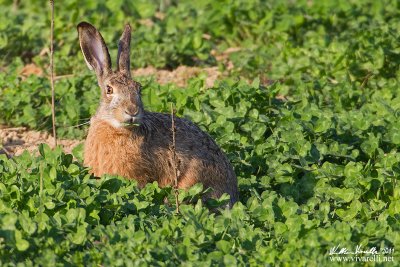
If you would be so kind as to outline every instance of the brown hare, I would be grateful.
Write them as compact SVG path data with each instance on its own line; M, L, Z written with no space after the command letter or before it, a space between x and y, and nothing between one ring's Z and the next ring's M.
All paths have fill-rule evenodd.
M173 156L170 147L172 142L171 119L170 114L155 113L144 110L141 98L141 84L132 80L130 69L130 49L131 29L129 25L126 26L119 42L116 71L112 71L110 55L104 40L98 30L88 22L81 22L77 27L81 49L88 67L95 71L101 91L101 97L100 104L95 115L91 118L89 131L84 148L84 164L92 169L93 175L114 174L136 180L141 187L156 180L161 187L174 184ZM205 188L211 188L210 197L218 197L227 192L230 196L230 207L238 200L237 179L232 167L227 158L212 138L187 119L175 117L176 131L176 155L179 167L178 188L186 189L197 183L202 183Z

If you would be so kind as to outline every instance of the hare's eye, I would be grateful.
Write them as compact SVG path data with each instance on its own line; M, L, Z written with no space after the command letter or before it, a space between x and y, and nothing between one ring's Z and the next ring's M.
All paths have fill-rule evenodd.
M107 86L106 89L106 94L112 94L113 92L113 88L111 86Z

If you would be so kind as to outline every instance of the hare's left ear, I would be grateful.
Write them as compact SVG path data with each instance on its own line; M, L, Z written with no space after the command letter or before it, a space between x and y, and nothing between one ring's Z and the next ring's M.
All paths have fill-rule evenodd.
M103 38L98 30L92 25L86 22L80 22L77 27L81 49L83 53L86 62L89 68L95 70L98 78L100 78L107 74L111 72L111 61L109 53L106 45Z
M125 74L129 77L131 77L130 68L130 50L131 32L131 28L129 24L126 24L125 27L124 31L120 39L118 47L117 66L117 70Z

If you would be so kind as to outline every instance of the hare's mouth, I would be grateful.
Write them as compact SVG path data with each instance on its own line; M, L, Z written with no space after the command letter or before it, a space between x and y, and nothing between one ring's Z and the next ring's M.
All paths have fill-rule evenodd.
M130 116L130 117L125 120L126 121L121 122L121 125L128 128L137 127L141 125L141 116Z
M136 127L140 126L140 123L138 122L124 122L120 124L124 127L130 128L131 127Z

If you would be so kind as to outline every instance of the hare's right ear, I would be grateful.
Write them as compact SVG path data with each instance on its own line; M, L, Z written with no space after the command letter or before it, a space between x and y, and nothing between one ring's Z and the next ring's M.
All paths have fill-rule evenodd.
M124 73L129 77L131 77L130 68L130 52L131 32L131 28L129 24L126 24L125 27L124 31L120 39L118 47L117 66L117 70Z
M111 72L111 61L109 53L106 45L103 38L99 32L95 27L90 24L86 22L80 22L77 27L81 49L83 53L84 57L89 69L94 69L98 77Z

